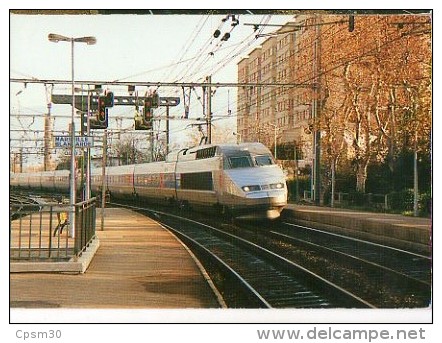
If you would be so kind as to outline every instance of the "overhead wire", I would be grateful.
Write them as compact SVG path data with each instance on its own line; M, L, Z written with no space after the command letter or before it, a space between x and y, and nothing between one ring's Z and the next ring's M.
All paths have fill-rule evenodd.
M193 45L196 39L201 32L204 26L210 17L209 15L206 16L201 18L196 27L194 31L186 42L183 47L184 53L183 51L182 55L176 65L175 68L168 72L172 80L178 76L174 76L175 71L179 63L181 63L184 58L189 50ZM191 60L197 57L197 54L190 59L185 59L190 61ZM199 28L199 26L201 22L204 18L204 20ZM187 44L187 49L186 47Z

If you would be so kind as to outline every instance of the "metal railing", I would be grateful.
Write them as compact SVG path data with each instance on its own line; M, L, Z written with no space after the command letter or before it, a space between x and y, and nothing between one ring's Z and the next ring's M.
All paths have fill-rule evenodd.
M72 238L72 229L67 219L70 208L69 204L46 203L38 204L10 204L10 260L45 261L66 261L79 256L84 251L95 235L96 199L93 198L87 201L75 204L75 238Z
M75 205L76 226L75 239L75 245L74 252L77 257L86 249L88 245L95 235L96 213L96 198L92 198L92 199L79 203Z
M339 207L354 206L362 206L379 210L388 210L392 208L389 201L389 194L380 194L368 193L359 195L357 199L350 193L340 192L336 192L334 196L334 205ZM313 202L312 196L312 192L304 189L303 196L303 201L308 202Z

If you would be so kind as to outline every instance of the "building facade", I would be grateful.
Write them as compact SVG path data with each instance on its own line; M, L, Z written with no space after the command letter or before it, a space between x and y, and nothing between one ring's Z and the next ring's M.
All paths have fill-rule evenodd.
M251 51L248 56L238 62L238 83L257 83L266 84L270 86L254 87L243 87L238 90L238 109L237 124L238 140L247 141L258 141L273 149L278 145L287 144L295 144L302 149L303 159L300 164L310 164L312 157L312 133L308 129L312 121L312 82L307 81L305 85L298 86L300 77L313 74L313 70L306 70L307 65L309 69L312 63L307 63L306 58L311 58L312 49L303 37L305 32L298 28L307 20L301 16L296 16L294 20L283 26L263 42L261 46ZM286 84L283 86L276 86L276 84Z

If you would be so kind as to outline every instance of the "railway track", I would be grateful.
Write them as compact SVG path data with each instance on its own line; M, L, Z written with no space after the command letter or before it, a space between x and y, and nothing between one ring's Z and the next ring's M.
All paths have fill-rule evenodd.
M329 232L285 222L283 224L287 229L283 231L271 231L272 234L286 236L288 239L300 242L304 242L308 245L322 246L333 252L358 259L372 265L376 266L388 272L392 272L402 276L410 282L415 282L430 286L431 284L431 257L395 248L388 246ZM293 234L293 230L296 230L296 238Z
M10 194L9 199L10 216L11 220L14 220L25 214L24 212L23 214L23 210L26 206L27 211L33 210L31 211L37 211L40 207L38 202L34 198L27 195L17 194ZM35 205L35 208L33 207L28 206L31 205Z
M187 244L201 260L211 274L214 281L221 290L226 302L230 307L267 308L373 308L373 305L343 288L318 275L302 266L256 244L238 236L223 231L213 226L190 219L157 211L149 211L155 218ZM143 213L144 209L130 207Z
M289 223L278 223L259 227L248 225L244 225L240 227L226 226L226 230L235 232L243 237L252 240L256 243L274 251L288 259L300 264L308 266L317 273L348 289L376 306L381 308L416 307L428 307L431 302L431 261L430 257L332 233Z

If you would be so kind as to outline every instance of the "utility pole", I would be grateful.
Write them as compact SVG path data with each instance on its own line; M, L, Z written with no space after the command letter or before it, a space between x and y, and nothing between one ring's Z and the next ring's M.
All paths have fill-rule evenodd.
M170 135L170 123L169 110L169 106L166 106L166 157L169 153Z
M321 78L320 74L321 70L321 22L320 15L316 15L316 37L314 49L315 51L314 56L314 73L316 80L316 84L314 88L314 104L313 108L315 129L313 137L314 141L313 147L314 161L313 176L314 174L314 181L313 200L316 205L320 205L320 195L321 189L320 184L321 182L320 171L321 135L319 127L319 121L321 109Z
M46 90L47 107L48 111L46 115L45 113L44 120L44 171L48 170L51 158L50 153L51 133L51 118L50 120L51 113L51 109L52 105L51 101L51 97L53 86L54 85L47 85L45 86Z
M416 218L419 214L418 203L419 199L418 182L418 156L417 145L418 133L416 128L415 135L414 151L413 156L413 214Z
M296 139L294 142L294 160L295 164L294 171L295 175L296 191L295 201L298 202L299 200L299 186L298 169L299 171L298 158L297 152L298 146Z
M200 142L201 145L203 139L205 140L205 144L207 142L208 128L208 119L206 110L207 98L207 91L206 86L202 86L203 95L202 108L203 117L207 118L206 119L206 134L205 136L201 129L201 126L199 126L201 132L203 136L201 141Z
M154 160L154 135L153 130L149 132L150 138L150 147L151 157L151 161L149 162L153 162Z
M207 76L206 80L209 84L207 94L207 111L206 115L207 129L207 143L210 144L212 143L212 134L211 119L212 115L211 110L211 102L212 98L211 85L210 87L211 81L211 76Z
M107 129L104 130L103 142L103 146L102 167L102 188L101 203L102 201L101 208L101 230L104 231L104 223L105 207L106 199L105 201L106 193L106 184L105 179L106 175L107 153Z

